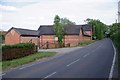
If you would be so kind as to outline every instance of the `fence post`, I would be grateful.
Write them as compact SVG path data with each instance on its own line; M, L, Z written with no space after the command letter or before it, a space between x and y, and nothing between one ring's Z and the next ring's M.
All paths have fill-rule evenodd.
M46 46L47 44L47 48L48 50L48 45L49 47L48 42L47 40Z

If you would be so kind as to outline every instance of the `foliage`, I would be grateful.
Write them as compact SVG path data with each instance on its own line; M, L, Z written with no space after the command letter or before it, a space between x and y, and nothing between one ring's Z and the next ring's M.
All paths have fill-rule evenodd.
M34 43L18 43L20 44L10 45L6 45L2 46L2 50L4 51L6 49L19 48L30 48L34 46Z
M21 44L10 45L6 45L2 47L2 60L10 60L23 57L34 53L37 52L37 46L36 48L35 44L31 43L19 43Z
M99 20L91 19L89 19L89 18L84 21L88 22L86 23L92 26L93 28L93 37L96 37L96 39L101 39L105 37L106 36L105 33L107 30L107 25L106 25Z
M2 36L2 40L5 40L5 36L3 34Z
M54 32L56 33L56 37L58 37L58 42L61 46L62 43L62 39L64 34L64 28L63 24L60 23L60 18L57 14L54 19Z
M57 14L54 19L54 31L56 35L57 38L58 36L58 42L61 46L62 45L62 41L64 34L64 27L68 25L75 25L75 22L73 22L66 18L60 18Z
M61 22L64 26L69 25L75 25L76 23L69 20L70 19L65 18L61 18Z
M110 30L110 34L113 35L115 32L116 34L116 31L120 30L120 23L116 23L114 24L113 24L109 26Z
M39 53L32 54L28 56L27 56L17 59L5 61L0 62L1 64L2 62L2 66L3 70L13 68L11 67L16 67L21 65L29 63L34 61L45 57L49 57L54 55L57 53L53 52L37 52Z
M119 63L118 61L119 71L120 69L120 23L116 23L110 26L110 28L111 31L110 32L111 38L115 45L118 52L118 57L119 61L118 59Z

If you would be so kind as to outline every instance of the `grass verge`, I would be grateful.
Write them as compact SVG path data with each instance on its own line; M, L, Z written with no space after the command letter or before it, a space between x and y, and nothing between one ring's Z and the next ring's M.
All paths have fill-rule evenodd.
M37 52L39 53L32 54L28 56L23 57L18 59L16 59L5 61L0 62L1 65L2 63L2 70L6 70L12 68L25 64L32 62L45 57L49 57L54 55L57 53L55 52Z
M90 41L85 41L80 43L79 46L85 46L94 42L96 41L94 40L88 40Z

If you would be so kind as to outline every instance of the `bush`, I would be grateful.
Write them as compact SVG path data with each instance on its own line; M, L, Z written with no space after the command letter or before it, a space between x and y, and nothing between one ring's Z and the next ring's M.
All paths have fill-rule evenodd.
M2 46L2 50L6 49L17 48L30 48L34 46L36 44L32 43L18 43L20 44L10 45L6 45Z
M20 44L10 45L4 45L2 48L2 60L6 60L18 58L28 55L32 54L36 51L35 48L36 50L35 44L31 43L18 43Z
M116 31L111 37L111 38L115 45L118 52L118 61L119 71L120 69L120 30Z

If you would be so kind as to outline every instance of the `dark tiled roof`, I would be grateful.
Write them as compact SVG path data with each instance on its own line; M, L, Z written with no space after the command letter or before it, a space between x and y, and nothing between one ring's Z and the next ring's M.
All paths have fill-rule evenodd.
M18 28L13 28L15 27L11 28L14 29L22 36L38 36L38 32L35 30L24 29Z
M79 35L80 31L80 28L83 26L79 25L72 25L70 26L65 26L65 34L70 35Z
M87 31L91 31L92 27L92 26L85 24L86 25L82 25L83 35L89 37L90 37L92 36L87 33L85 32Z
M36 30L32 30L26 29L16 28L12 27L8 32L12 29L14 29L22 36L34 36L47 35L54 35L55 34L53 29L53 25L41 25L37 31ZM82 29L83 35L87 36L91 36L84 31L90 31L92 27L87 25L71 25L69 26L65 26L65 34L68 35L79 35L80 33L80 29Z
M65 26L65 34L70 35L79 35L80 31L80 28L83 26L79 25L72 25L70 26ZM38 30L39 34L40 35L44 34L47 35L51 35L55 34L53 29L53 25L43 25L41 26L40 26Z
M47 34L51 35L55 34L53 30L53 26L51 25L43 25L39 27L38 31L38 35L49 35Z
M92 26L85 24L86 25L82 25L83 32L84 31L91 31L92 27Z

